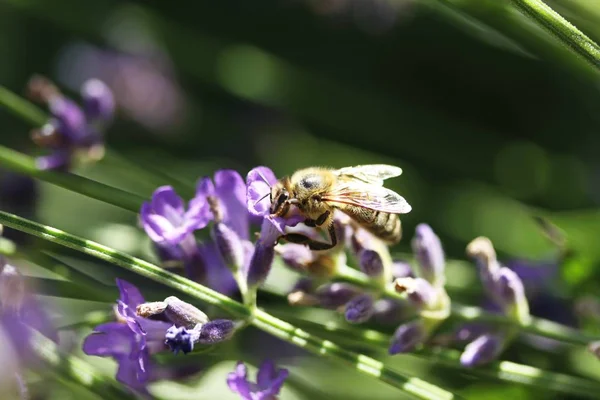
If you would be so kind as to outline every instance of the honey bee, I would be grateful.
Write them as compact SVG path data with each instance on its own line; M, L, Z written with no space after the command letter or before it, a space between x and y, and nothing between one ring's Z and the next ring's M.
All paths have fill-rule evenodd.
M403 197L393 191L383 187L384 180L401 175L402 168L386 165L364 165L338 169L331 169L315 167L299 170L289 177L282 178L271 189L270 194L271 206L270 211L273 216L285 217L290 211L293 204L306 219L305 224L311 227L321 227L327 229L331 243L320 242L298 233L288 233L282 237L290 242L308 245L311 250L328 250L338 244L333 222L334 209L339 209L361 226L386 243L393 244L399 242L401 235L401 223L397 214L404 214L411 211L411 207Z

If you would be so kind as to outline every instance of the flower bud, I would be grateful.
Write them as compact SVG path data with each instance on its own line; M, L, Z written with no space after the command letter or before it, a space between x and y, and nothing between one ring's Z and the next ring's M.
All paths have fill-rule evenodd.
M244 263L245 252L243 243L237 233L222 222L217 222L213 225L212 236L226 265L235 273L238 269L242 267Z
M330 309L336 309L346 304L354 297L361 293L361 289L355 286L345 283L336 282L320 286L316 291L316 295L319 300L319 303L322 307Z
M383 273L383 261L379 253L373 250L365 249L360 254L359 259L360 269L367 275L371 277L380 277Z
M83 83L81 90L81 95L82 97L84 110L87 117L93 120L97 120L108 121L112 119L115 107L115 103L113 94L109 87L103 82L97 79L90 79Z
M522 323L527 323L530 318L528 301L525 294L525 290L522 282L518 275L513 271L503 266L499 271L498 283L495 297L500 301L506 315L510 316L518 321Z
M235 331L235 324L232 320L221 319L217 320L213 320L201 326L198 342L202 344L213 344L230 339Z
M274 243L264 243L262 239L259 239L256 243L254 252L250 260L247 273L247 282L249 287L253 287L261 285L266 279L270 271L274 258Z
M416 320L400 325L394 333L391 344L388 350L388 354L392 355L409 352L413 350L426 339L426 331L423 322L420 320Z
M374 308L374 301L373 297L369 294L361 294L351 299L346 305L345 310L345 316L346 320L350 323L356 324L363 323L369 320L373 314Z
M136 311L137 315L145 318L149 318L161 314L177 326L182 326L186 328L191 329L198 325L203 325L209 321L207 315L194 306L181 300L174 296L169 296L164 301L143 303L137 306Z
M503 348L503 339L496 335L488 334L484 334L476 339L465 347L465 349L460 358L461 364L466 367L472 367L488 363L497 358Z
M412 278L409 277L405 278L398 278L395 282L395 290L399 293L407 293L407 298L411 303L420 308L429 308L435 303L437 295L435 289L429 282L422 278Z
M411 243L415 257L419 266L418 276L425 279L435 286L442 287L445 282L445 277L444 273L445 267L445 257L439 237L434 232L430 226L426 224L420 224L416 227L415 236Z

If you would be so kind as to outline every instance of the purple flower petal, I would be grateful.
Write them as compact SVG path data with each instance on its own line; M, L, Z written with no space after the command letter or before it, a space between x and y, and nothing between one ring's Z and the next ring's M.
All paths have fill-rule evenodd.
M152 208L155 212L166 217L170 221L181 219L184 212L184 202L171 186L160 186L153 193L151 202Z
M268 168L263 166L259 166L251 170L248 174L246 179L247 189L247 195L246 193L248 211L255 216L264 216L269 215L271 203L269 196L271 186L275 184L277 180L273 172Z
M145 300L138 288L132 284L124 280L117 278L116 283L119 290L120 296L120 300L124 303L129 307L135 310L137 306L145 302Z
M131 340L133 333L126 324L112 322L96 326L95 332L86 337L83 344L83 351L85 354L103 357L116 357L128 355L131 351Z
M225 210L223 220L224 223L236 231L240 238L248 240L249 236L249 217L246 202L246 186L244 181L237 171L231 170L220 170L215 173L214 179L215 183L216 195L223 204Z
M263 389L267 388L272 380L273 380L277 377L277 373L276 369L275 364L271 359L266 359L261 365L258 371L257 376L257 383L260 388Z
M51 113L58 122L58 132L62 134L70 142L77 143L85 139L87 130L86 127L86 120L82 109L74 102L64 97L60 96L61 97L54 97L49 104Z
M228 374L227 379L227 383L229 387L233 392L237 393L244 399L251 399L251 391L250 384L247 379L247 369L243 362L239 361L236 365L235 371Z
M213 289L225 294L230 294L236 291L237 285L230 270L224 263L217 247L213 241L201 244L199 250L207 270L206 275L207 285Z
M47 156L38 157L36 160L36 167L41 170L53 170L66 171L69 167L71 163L71 151L67 149L55 149L53 153Z
M202 177L198 182L196 188L196 197L201 197L205 198L209 196L216 196L216 190L214 185L210 177Z

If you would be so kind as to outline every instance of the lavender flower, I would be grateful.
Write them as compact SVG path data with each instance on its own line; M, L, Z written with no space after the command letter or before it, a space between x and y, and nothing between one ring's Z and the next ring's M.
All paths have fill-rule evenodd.
M467 252L470 257L474 258L479 267L480 277L486 292L490 297L502 310L504 314L521 323L526 323L530 320L529 308L523 284L517 274L513 271L506 267L501 266L497 260L495 251L491 241L487 238L483 237L478 237L469 243L467 247Z
M207 345L212 345L230 339L235 331L235 324L232 320L220 319L197 325L193 328L189 329L183 326L177 327L174 325L169 328L165 335L165 344L176 354L181 351L186 354L192 351L196 343Z
M204 275L204 267L193 234L195 230L203 228L208 224L210 216L209 206L203 199L197 197L191 200L186 212L183 201L171 186L161 186L154 191L150 202L144 202L140 211L140 222L145 231L152 241L161 247L163 253L170 258L181 257L186 267L187 276L196 280L202 280Z
M82 87L83 109L74 102L66 97L50 82L45 78L37 76L30 81L28 89L31 97L46 104L49 108L52 117L43 127L32 132L32 138L40 146L50 148L53 154L38 158L37 162L39 169L68 169L76 158L82 158L94 161L102 158L104 151L102 140L103 132L113 115L114 111L114 101L110 89L100 80L92 79L85 82Z
M274 400L279 393L284 382L288 375L288 369L277 369L271 360L265 360L261 365L258 372L256 383L249 381L247 368L243 362L238 362L235 371L230 373L227 378L227 382L230 389L241 396L239 397L244 400Z
M431 228L425 224L419 224L416 230L415 236L412 241L413 249L418 266L415 270L416 277L408 276L396 278L395 283L395 290L400 293L405 293L409 302L417 309L420 320L401 325L397 329L389 349L390 354L410 351L418 345L428 339L438 325L450 316L450 299L444 288L445 280L445 260L440 241ZM396 275L412 275L412 270L399 263L397 267Z
M31 329L36 330L53 341L58 342L58 336L56 331L52 326L48 317L36 299L26 290L23 277L17 268L7 263L5 259L0 258L0 328L9 340L8 346L13 349L22 365L33 362L36 358L30 343L32 335Z
M165 334L171 325L167 322L150 320L137 315L136 310L138 306L144 303L144 298L136 287L126 281L117 279L117 284L120 294L116 309L118 322L105 323L96 327L93 333L86 338L83 344L83 353L103 357L113 357L118 364L117 380L135 389L143 389L149 380L151 366L150 361L150 354L163 350Z
M294 215L289 218L283 218L270 215L270 202L269 197L270 189L277 181L272 171L266 167L256 167L249 172L246 179L246 199L247 209L254 219L261 222L261 230L260 237L255 245L255 250L248 266L246 274L249 287L259 286L266 278L270 270L274 258L275 246L280 237L284 235L286 226L294 226L305 219L299 215Z

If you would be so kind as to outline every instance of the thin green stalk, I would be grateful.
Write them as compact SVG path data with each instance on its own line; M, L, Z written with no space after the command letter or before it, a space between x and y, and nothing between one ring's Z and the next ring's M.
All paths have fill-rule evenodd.
M47 115L41 110L33 104L2 86L0 86L0 105L4 108L18 117L35 126L42 126L48 119Z
M300 329L261 310L256 310L252 324L262 330L314 353L331 357L350 365L362 372L372 376L414 395L422 398L445 399L451 399L455 397L450 393L416 377L406 377L388 368L381 362L370 357L345 350L329 340L323 340Z
M448 399L457 398L453 394L417 378L404 376L386 367L383 363L366 356L346 350L335 344L309 334L260 310L255 310L254 317L249 308L211 289L180 276L173 274L145 261L125 254L92 241L80 238L57 229L39 224L11 214L0 211L0 223L10 227L98 258L170 287L204 302L216 306L238 318L249 319L253 325L293 344L303 347L317 354L355 366L360 372L378 379L422 399Z
M513 4L526 15L541 25L565 45L570 48L581 57L592 64L598 69L600 69L600 46L579 30L541 0L512 0Z
M60 354L55 343L33 330L30 331L33 333L31 342L33 349L47 367L43 369L43 373L48 373L54 375L57 379L76 384L85 388L93 393L102 393L103 398L133 399L136 397L122 385L110 377L100 374L91 366L79 358Z
M460 351L449 349L439 349L432 350L422 350L411 355L425 360L430 363L437 364L454 371L459 371L480 378L490 378L498 381L516 383L537 388L588 398L595 398L600 388L600 383L569 375L550 372L538 368L506 361L497 361L485 366L468 369L460 364ZM375 331L333 322L324 324L286 314L285 318L298 326L303 327L311 332L325 337L332 336L343 338L349 345L361 348L368 348L376 352L380 352L390 344L391 336Z

